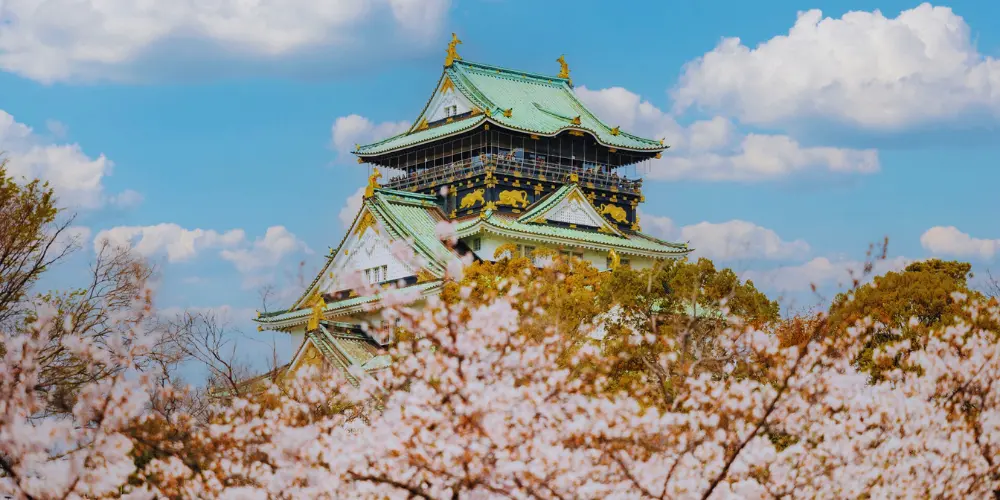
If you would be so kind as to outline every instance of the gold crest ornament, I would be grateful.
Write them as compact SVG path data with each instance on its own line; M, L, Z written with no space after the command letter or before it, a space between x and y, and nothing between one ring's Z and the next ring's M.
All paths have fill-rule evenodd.
M445 62L445 67L449 67L457 60L463 59L458 55L457 50L457 45L461 44L462 42L455 33L452 33L452 38L448 45L446 52L447 56Z
M369 176L368 185L365 191L364 198L370 198L374 196L374 190L380 187L378 180L381 176L381 174L377 168L373 168L373 173Z

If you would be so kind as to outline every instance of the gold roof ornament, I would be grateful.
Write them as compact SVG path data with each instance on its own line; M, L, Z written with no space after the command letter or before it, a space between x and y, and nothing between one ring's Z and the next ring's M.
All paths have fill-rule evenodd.
M620 133L620 128L619 126L615 126L614 128L610 130L611 135L616 136L618 136Z
M509 108L505 110L504 109L503 113L505 117L510 118L512 115L512 108Z
M366 199L370 198L374 196L374 190L380 187L378 180L381 176L381 174L377 168L378 167L373 167L373 173L369 177L369 181L365 191L364 198Z
M570 75L570 71L567 63L563 54L556 60L560 65L560 71L557 76L560 78L567 79L570 86L572 86L572 81Z
M455 33L452 33L452 40L448 43L448 47L446 50L447 55L444 66L449 67L457 60L462 60L461 56L458 55L457 50L457 45L461 44L462 42Z
M573 118L572 123L573 125L577 125L577 126L581 125L581 117L582 116L578 115L577 116Z
M319 328L319 324L322 319L326 304L321 293L317 291L314 295L311 306L312 312L308 321L307 330L310 331L315 330Z
M612 248L609 252L609 256L610 262L609 269L613 270L618 268L620 265L620 258L616 251Z
M454 85L450 77L445 77L440 89L440 92L443 93L447 92L449 90L454 90Z

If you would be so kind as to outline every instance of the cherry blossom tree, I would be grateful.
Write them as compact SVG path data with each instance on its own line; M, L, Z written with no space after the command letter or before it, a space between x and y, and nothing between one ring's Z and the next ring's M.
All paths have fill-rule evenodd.
M697 370L680 357L679 339L642 323L631 323L627 343L656 346L653 361L664 371L681 375L667 404L646 404L656 384L610 385L605 369L631 350L609 349L599 331L610 316L595 314L596 321L571 321L568 315L546 318L554 301L533 287L541 275L548 280L573 280L556 256L545 270L523 265L500 282L462 279L463 262L448 266L452 297L431 298L417 308L410 294L387 294L380 314L403 331L391 349L392 365L372 374L355 373L356 387L335 369L309 369L270 385L264 393L216 404L206 419L180 411L162 411L163 402L184 397L137 361L158 343L155 335L135 326L133 313L112 340L96 346L83 335L62 334L59 340L79 358L128 367L82 388L71 416L38 418L44 402L35 389L38 345L45 345L48 325L73 318L50 317L36 322L29 334L7 335L0 379L0 488L18 497L343 498L763 498L786 496L825 498L997 497L1000 491L1000 394L993 383L1000 378L1000 344L990 326L1000 319L996 304L957 294L951 299L963 308L962 320L932 328L917 350L904 340L879 346L870 359L884 370L874 381L855 362L873 330L871 320L861 320L841 335L825 335L822 316L802 327L791 343L765 326L731 318L713 345L730 361L718 371ZM343 278L364 293L373 293L356 277ZM482 282L491 284L490 293L478 293ZM145 298L135 308L149 310Z

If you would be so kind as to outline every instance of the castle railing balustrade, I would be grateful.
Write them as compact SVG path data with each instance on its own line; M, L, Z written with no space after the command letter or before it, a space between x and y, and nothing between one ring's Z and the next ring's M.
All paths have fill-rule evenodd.
M498 155L483 153L475 157L446 164L430 167L413 173L394 176L384 183L383 187L391 189L416 191L442 185L472 176L484 174L491 169L495 175L505 175L523 178L539 179L544 176L546 180L553 182L568 182L572 174L576 174L581 185L592 188L631 194L641 194L642 179L628 179L618 174L606 165L584 162L578 160L548 161L541 159L520 158L513 155Z

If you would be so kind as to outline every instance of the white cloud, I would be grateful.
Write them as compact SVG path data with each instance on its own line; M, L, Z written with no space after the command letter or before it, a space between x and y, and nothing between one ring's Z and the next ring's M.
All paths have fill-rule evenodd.
M880 12L851 11L838 19L824 18L819 10L802 11L788 34L775 37L751 49L736 38L724 38L715 49L687 65L672 94L678 111L694 106L736 117L748 124L776 124L806 117L823 117L875 130L895 130L986 111L1000 117L1000 60L979 53L966 22L947 7L934 7L926 3L888 19Z
M355 218L360 211L366 186L363 186L359 188L350 196L345 200L345 204L339 212L338 217L342 225L345 229L349 229Z
M724 223L715 223L703 222L681 228L679 240L690 241L696 253L714 259L726 260L759 258L768 259L782 259L799 258L808 254L811 248L804 240L785 241L773 230L743 220L732 220Z
M331 128L332 146L343 159L350 155L357 145L362 145L391 137L406 131L410 124L404 121L396 122L383 122L376 124L364 117L356 114L345 116L337 118Z
M877 151L826 147L805 147L786 135L739 134L730 120L720 117L695 122L686 127L679 124L674 117L645 101L638 95L619 87L593 91L580 86L577 90L579 97L609 124L621 126L623 130L649 137L662 138L671 148L664 152L662 160L654 161L646 177L653 179L695 179L713 181L752 181L774 179L808 171L824 171L845 174L850 173L869 174L878 172L880 167Z
M131 246L139 255L148 256L165 253L169 262L177 262L191 259L203 250L227 247L235 247L245 240L244 230L236 229L222 233L212 230L186 229L172 222L149 226L121 226L101 231L96 235L94 243L96 250L106 241L115 246Z
M138 192L127 188L126 190L112 197L111 198L111 202L119 208L134 208L143 202L144 196Z
M245 274L265 268L277 265L284 256L300 251L309 252L308 247L292 233L282 226L273 226L267 229L263 238L257 238L249 248L229 249L222 250L220 254L222 258L233 263L240 272Z
M53 137L60 139L64 138L68 133L68 127L60 121L54 120L46 120L46 127Z
M749 270L741 273L741 278L753 281L756 286L782 292L809 291L814 284L817 288L823 288L831 285L842 288L851 286L854 279L865 281L874 276L902 269L914 261L903 257L875 261L871 275L864 276L865 262L846 260L831 261L828 257L818 257L800 265L786 266L768 270Z
M107 201L103 192L103 179L111 173L113 163L102 154L95 158L88 157L78 144L50 144L33 132L32 128L16 121L12 115L0 109L0 152L4 152L9 161L7 166L8 174L16 178L33 179L38 178L49 182L61 205L76 208L97 208Z
M649 214L640 209L638 212L638 217L644 232L657 237L669 240L675 239L678 235L678 231L674 222L668 217Z
M187 229L171 222L148 226L122 226L100 231L94 239L94 249L99 249L106 241L115 246L129 246L140 255L148 257L165 254L168 262L173 263L191 260L205 251L218 251L219 257L232 263L239 272L244 275L245 283L265 282L274 278L267 274L287 256L297 253L312 253L308 246L283 226L273 226L268 228L263 236L249 242L243 229L235 229L223 232L200 229Z
M640 220L645 231L662 238L673 241L688 242L694 250L694 256L722 260L759 259L776 260L802 258L810 253L810 246L804 240L785 241L773 230L743 220L733 220L721 223L703 222L678 228L670 218L652 215L640 211Z
M924 232L920 239L923 248L935 254L959 257L978 257L984 259L991 259L1000 249L1000 239L986 239L976 238L952 226L935 226Z
M275 61L298 57L333 58L345 66L409 50L424 50L440 31L450 6L450 0L256 0L219 0L208 2L195 0L155 1L112 0L7 0L0 12L0 68L43 82L104 79L130 80L159 69L158 60L179 61L190 71L217 71L216 61Z

